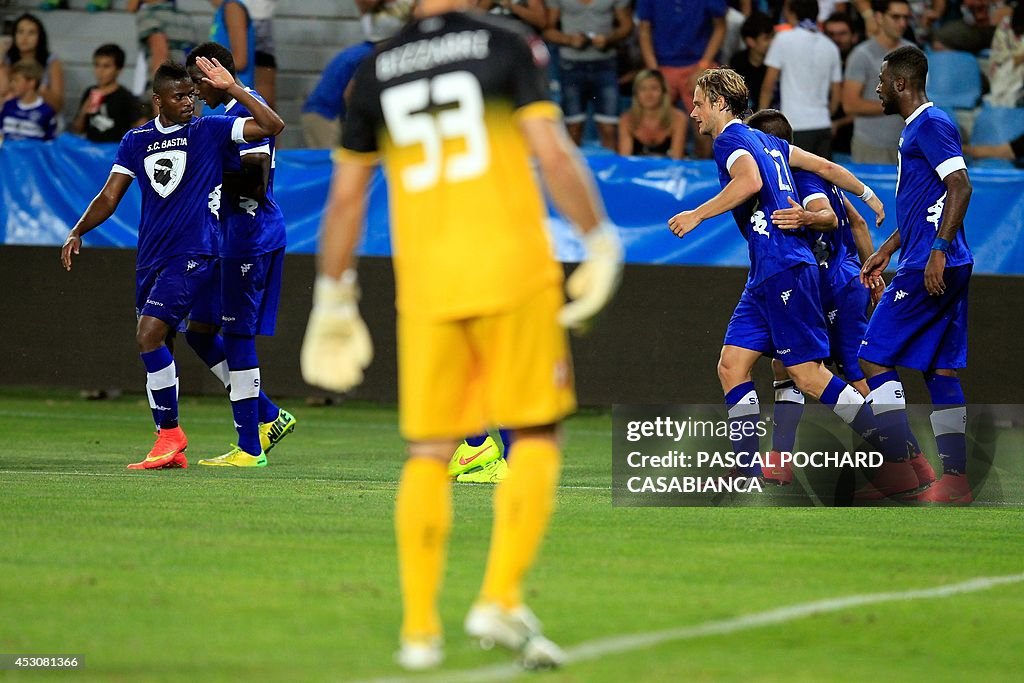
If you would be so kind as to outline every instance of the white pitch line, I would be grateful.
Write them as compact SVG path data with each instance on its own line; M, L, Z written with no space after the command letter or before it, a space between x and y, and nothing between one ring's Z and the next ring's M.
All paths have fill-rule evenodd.
M1010 575L982 577L934 588L854 595L813 601L701 624L632 635L614 636L588 641L566 649L568 664L600 659L613 655L649 648L665 643L726 634L792 621L806 617L876 604L946 597L985 590L995 587L1024 581L1024 573ZM399 676L373 679L363 683L472 683L510 680L525 673L523 669L513 664L501 664L460 671L446 671L427 676Z
M0 470L0 475L21 475L65 477L70 476L112 478L131 478L138 479L147 475L140 473L116 472L49 471L16 470ZM358 484L377 485L387 488L397 488L398 482L394 480L348 479L334 479L307 477L276 477L259 480L263 481L287 481L344 484ZM597 491L611 491L610 487L578 485L559 485L558 489ZM229 481L226 479L212 479L208 481ZM174 473L165 476L174 477ZM179 476L188 476L186 473Z

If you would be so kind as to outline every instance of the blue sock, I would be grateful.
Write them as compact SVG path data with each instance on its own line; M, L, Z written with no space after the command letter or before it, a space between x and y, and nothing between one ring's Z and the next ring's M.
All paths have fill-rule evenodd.
M896 451L896 445L905 444L906 458L920 451L916 440L911 431L906 411L905 392L897 372L893 369L866 380L870 391L868 400L871 404L879 432L885 439L893 444L892 450ZM900 459L905 459L901 454Z
M485 442L489 435L488 431L481 434L471 436L467 436L465 440L467 444L475 448L481 446Z
M902 430L896 435L880 430L871 404L867 403L860 393L837 377L833 376L820 398L820 402L827 405L857 434L882 454L886 461L899 461L907 459L905 441L902 437Z
M227 389L230 384L229 371L227 363L224 342L220 335L204 333L186 329L185 336L187 342L197 355Z
M155 423L162 429L172 429L178 427L177 374L175 364L169 349L164 345L153 351L139 354L147 371L147 392L152 398L151 407L153 411Z
M773 417L774 426L772 437L772 450L780 452L792 452L795 442L798 425L804 409L804 395L796 387L792 379L788 379L774 382L775 398Z
M261 390L258 397L258 414L260 423L270 423L275 421L280 415L280 408Z
M966 400L958 377L931 374L926 376L925 380L930 393L934 409L930 418L944 472L948 474L964 474L966 470L967 451L965 434L966 420Z
M224 342L228 365L230 369L230 396L235 425L238 433L238 447L251 455L259 455L262 451L259 438L258 399L260 391L260 375L254 337L224 334Z
M757 424L760 414L760 408L754 384L750 381L734 387L725 395L725 402L728 408L730 437L733 449L740 461L748 463L759 450L759 439L757 433ZM737 471L744 476L758 476L762 474L760 465L753 463L747 466L737 465Z

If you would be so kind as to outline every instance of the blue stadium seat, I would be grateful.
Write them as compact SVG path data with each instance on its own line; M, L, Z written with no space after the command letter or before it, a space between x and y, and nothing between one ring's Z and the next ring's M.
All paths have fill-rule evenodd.
M971 144L988 145L999 144L1009 142L1024 133L1024 108L1000 107L993 107L986 105L980 110L973 127L971 139Z
M944 108L971 109L976 106L981 95L982 87L981 74L976 58L969 53L958 51L933 51L928 56L929 63L928 67L927 92L932 101L938 106Z

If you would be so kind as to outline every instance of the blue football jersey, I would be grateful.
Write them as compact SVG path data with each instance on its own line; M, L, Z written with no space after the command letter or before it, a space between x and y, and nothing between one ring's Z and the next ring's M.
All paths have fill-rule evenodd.
M823 284L833 288L840 288L847 284L851 278L859 275L861 264L841 190L815 174L798 168L793 173L798 195L802 206L814 198L825 198L836 216L838 224L836 229L829 232L807 231L816 258L821 270Z
M928 102L910 116L899 141L898 171L896 193L896 213L901 242L901 250L898 270L911 269L923 270L930 256L931 248L941 223L947 188L942 180L950 173L966 168L958 128L948 115ZM947 267L972 264L974 260L961 225L946 255Z
M112 172L125 174L137 179L142 196L138 243L137 269L149 268L170 257L185 254L216 255L219 229L218 213L220 209L224 154L230 149L237 154L234 143L243 144L244 119L231 117L192 118L188 124L163 127L157 118L128 132L119 145Z
M221 257L242 257L264 254L286 246L286 233L283 213L274 199L273 188L276 163L276 141L273 136L253 142L240 144L236 149L228 149L224 161L224 171L238 171L241 166L241 157L248 154L261 153L270 155L271 165L265 199L261 204L249 197L225 197L221 209L222 229ZM235 100L228 102L225 109L229 116L252 117L247 108ZM265 100L255 91L247 88L248 92L265 104Z
M5 139L12 140L39 140L44 141L53 139L56 131L57 115L52 107L40 97L30 105L24 105L18 99L13 98L4 103L0 115L2 123L2 134Z
M771 223L771 214L777 209L789 208L788 197L798 202L789 162L790 147L787 142L753 129L734 119L715 140L713 147L723 189L730 181L729 169L742 155L750 155L757 164L763 184L757 196L735 208L732 213L741 232L747 241L751 265L748 277L748 286L756 286L768 278L802 263L817 264L804 230L781 230Z

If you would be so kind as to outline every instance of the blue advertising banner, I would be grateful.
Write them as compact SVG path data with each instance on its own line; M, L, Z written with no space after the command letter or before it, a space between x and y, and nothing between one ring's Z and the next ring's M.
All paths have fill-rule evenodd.
M717 174L712 161L684 161L625 157L596 150L586 155L611 219L621 228L628 263L646 264L724 266L747 266L747 247L729 214L711 219L681 241L669 232L666 220L679 211L699 205L720 190ZM117 145L96 145L67 134L50 143L11 140L0 148L0 244L59 245L108 177ZM974 190L966 223L968 239L976 257L975 273L1024 275L1024 240L1020 239L1024 218L1024 171L1013 169L970 168ZM286 215L290 253L310 253L315 251L321 212L329 186L332 163L325 150L282 150L277 155L275 194ZM134 184L113 217L86 237L87 246L135 247L140 197ZM370 256L389 256L386 186L380 173L374 177L366 233L359 253ZM874 189L886 205L887 216L881 228L872 230L877 245L895 229L894 197L896 176L894 167L857 165L850 168ZM551 209L550 230L558 259L568 262L578 261L583 253L569 226ZM869 210L854 197L854 202L873 226Z

